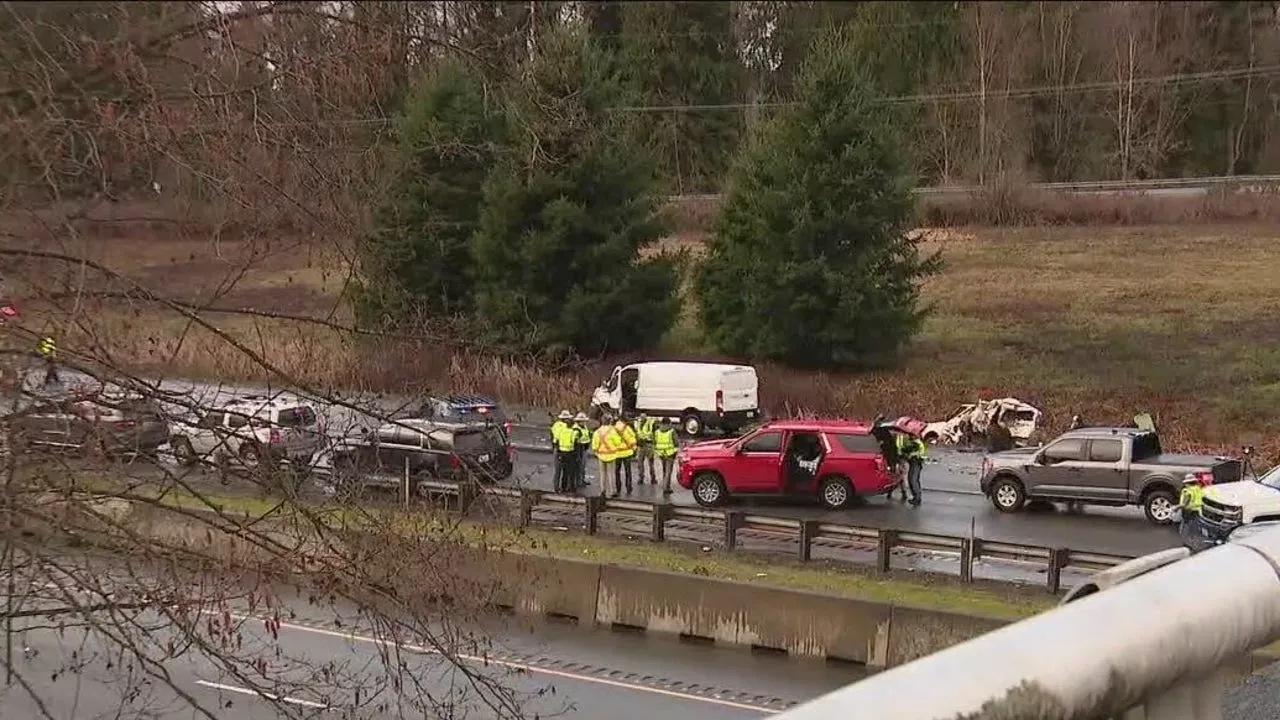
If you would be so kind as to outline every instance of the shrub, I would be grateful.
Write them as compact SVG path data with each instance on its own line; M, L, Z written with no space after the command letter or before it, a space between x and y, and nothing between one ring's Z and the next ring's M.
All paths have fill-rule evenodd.
M654 198L655 170L643 150L629 142L625 116L607 110L618 101L615 63L611 56L581 36L563 30L542 38L528 77L512 87L509 123L521 130L518 147L495 168L486 185L479 228L472 239L477 314L495 344L505 350L556 356L617 352L654 347L677 314L676 269L669 257L640 258L640 250L664 235Z
M498 105L480 73L457 61L442 61L410 99L399 128L398 171L394 173L384 201L375 211L372 231L359 244L359 278L352 288L353 307L364 326L410 325L434 318L450 318L469 314L473 308L472 267L469 240L477 225L485 181L505 142L506 132Z
M900 151L892 113L872 102L876 89L853 61L851 44L838 34L823 38L818 52L810 52L797 89L796 104L766 123L743 151L730 176L728 192L695 284L703 326L712 344L724 352L804 367L823 366L868 367L894 360L904 342L918 331L924 314L918 303L918 281L939 269L937 256L923 258L907 232L915 210L906 162Z

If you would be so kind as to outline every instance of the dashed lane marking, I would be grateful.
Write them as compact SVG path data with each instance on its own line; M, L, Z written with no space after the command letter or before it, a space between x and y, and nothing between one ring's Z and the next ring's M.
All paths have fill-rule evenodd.
M330 707L322 703L286 696L280 696L248 688L196 679L195 684L214 689L262 698L267 700L316 709L326 709Z
M540 656L505 653L483 656L454 653L452 657L469 663L495 665L499 667L674 698L755 712L768 715L780 712L797 704L791 701L697 684L686 683L638 673L555 660ZM299 623L279 622L277 628L321 635L356 642L384 646L389 644L386 640ZM411 644L398 644L399 649L430 655L439 655L438 650ZM266 618L250 615L231 613L233 618L266 622Z

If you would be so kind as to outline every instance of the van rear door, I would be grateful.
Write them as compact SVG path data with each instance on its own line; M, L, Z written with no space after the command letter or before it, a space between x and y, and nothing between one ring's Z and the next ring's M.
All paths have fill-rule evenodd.
M727 413L758 409L758 379L755 369L751 367L731 367L725 369L720 376L719 389L722 393L723 403L723 411Z

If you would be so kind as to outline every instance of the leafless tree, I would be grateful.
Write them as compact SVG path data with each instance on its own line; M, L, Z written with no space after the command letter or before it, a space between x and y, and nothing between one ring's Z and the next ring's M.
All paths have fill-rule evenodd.
M272 470L223 486L214 472L104 455L91 435L66 455L31 447L27 420L42 404L77 413L112 405L103 395L80 396L65 383L43 386L31 351L40 337L56 337L61 371L195 411L208 399L164 392L149 378L175 367L253 376L340 404L332 388L370 338L353 330L340 302L313 289L323 284L340 291L352 242L362 231L383 175L390 106L424 63L460 48L458 26L433 3L150 3L90 2L0 4L0 254L5 296L21 313L3 320L5 466L0 493L0 613L5 625L0 703L23 717L139 716L185 708L184 717L237 715L192 685L193 666L274 703L283 716L303 716L323 704L347 717L463 717L480 706L499 716L519 717L524 696L463 657L486 655L485 639L468 629L492 590L466 571L475 540L452 515L340 506L310 497ZM290 623L361 633L375 648L359 666L302 652L280 633ZM314 277L299 279L297 257L310 257Z

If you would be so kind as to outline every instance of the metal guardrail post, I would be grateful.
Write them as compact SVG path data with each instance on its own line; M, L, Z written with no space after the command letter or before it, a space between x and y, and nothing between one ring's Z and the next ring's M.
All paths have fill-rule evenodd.
M475 481L467 479L459 483L457 487L457 497L458 509L461 514L466 514L478 493L477 485Z
M589 496L584 499L584 531L589 535L597 534L598 530L598 516L604 504L604 496Z
M820 523L814 520L801 520L799 527L799 538L798 557L801 562L808 562L811 558L813 539L817 536Z
M537 505L541 498L542 492L525 488L521 490L519 524L520 527L526 527L531 523L533 508Z
M974 546L974 540L970 538L961 538L960 551L960 577L961 581L966 583L973 582Z
M735 550L737 546L737 530L743 525L744 514L740 511L724 511L724 544L726 550Z
M656 503L652 505L651 514L651 539L656 542L662 542L665 538L665 524L671 512L671 505Z
M880 572L885 573L889 572L891 568L891 552L897 540L898 531L893 529L880 529L878 534L877 543L877 566Z
M1048 591L1055 594L1061 591L1061 577L1063 569L1067 566L1069 557L1069 550L1065 548L1051 548L1049 554L1049 561L1047 573L1047 585Z

